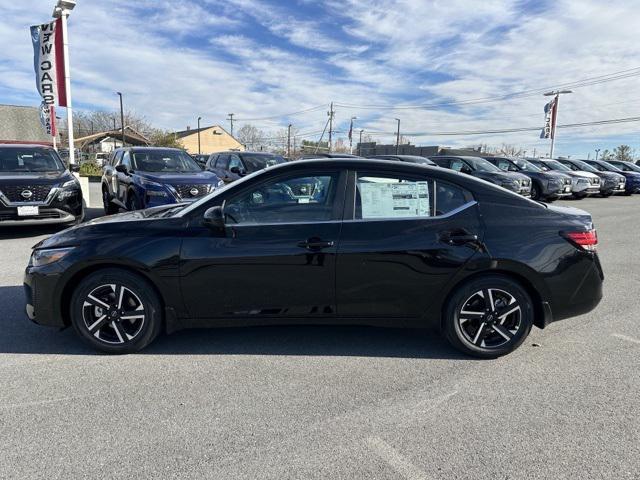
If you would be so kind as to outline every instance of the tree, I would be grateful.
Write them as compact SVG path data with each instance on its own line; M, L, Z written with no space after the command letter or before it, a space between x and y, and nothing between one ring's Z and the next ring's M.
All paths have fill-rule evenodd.
M161 130L162 129L154 129L151 133L149 137L152 146L174 148L183 148L183 146L178 140L176 136L173 132Z
M614 153L613 154L616 160L621 161L631 161L632 159L631 149L630 146L626 145L620 145L614 149Z
M500 154L513 157L522 155L522 148L518 147L514 145L503 144L499 151Z
M610 160L613 156L614 154L607 149L606 149L602 151L600 156L599 159L602 160Z
M245 124L238 130L236 135L236 139L248 149L253 150L257 150L264 142L265 137L264 132L260 130L256 127L249 124Z

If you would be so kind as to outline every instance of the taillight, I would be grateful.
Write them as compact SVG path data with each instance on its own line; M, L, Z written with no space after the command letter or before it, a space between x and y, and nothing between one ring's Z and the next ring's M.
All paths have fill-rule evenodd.
M596 229L592 230L579 232L563 232L562 236L578 247L583 249L587 251L596 252L598 242Z

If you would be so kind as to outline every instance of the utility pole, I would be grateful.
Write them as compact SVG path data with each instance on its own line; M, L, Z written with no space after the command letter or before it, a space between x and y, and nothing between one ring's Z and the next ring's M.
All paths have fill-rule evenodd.
M559 101L560 95L574 93L570 90L558 90L545 93L544 92L544 96L554 96L554 104L552 112L551 145L549 158L553 159L554 155L555 140L556 134L557 123L559 107Z
M290 160L291 156L291 132L292 124L289 124L288 127L287 147L287 156Z
M397 121L397 129L396 148L396 155L399 154L399 150L400 134L400 119L396 118L395 120Z
M595 149L596 154L595 159L596 160L598 160L598 156L601 149L597 148L599 149Z
M197 129L198 147L198 153L200 156L201 152L201 145L200 130L200 126L201 118L200 115L197 119Z
M364 131L362 128L359 133L359 137L358 152L358 156L362 156L362 136Z
M113 147L114 151L117 147L116 142L115 130L116 132L116 119L114 115L113 122L113 134L114 132L113 139Z
M333 122L334 113L333 106L333 102L331 102L330 107L330 111L328 112L329 118L329 137L328 150L330 154L332 150L332 136L333 130L332 132Z
M230 122L230 127L231 135L233 138L233 118L235 114L233 113L229 113L227 118Z
M117 92L115 93L119 96L120 102L120 108L121 124L122 142L123 148L125 145L125 130L124 119L123 106L123 102L122 93L121 92Z
M350 154L353 154L352 139L353 141L353 128L354 120L356 120L358 118L354 116L351 117L349 133L349 138Z

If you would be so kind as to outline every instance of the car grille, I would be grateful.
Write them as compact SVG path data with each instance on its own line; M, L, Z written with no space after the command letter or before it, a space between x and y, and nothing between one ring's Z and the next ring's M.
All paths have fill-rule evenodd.
M3 186L1 190L5 197L12 202L43 202L47 197L52 187L51 185L10 185L8 186ZM31 192L30 198L25 198L21 193L27 191Z
M38 215L35 215L27 217L21 217L17 215L17 211L0 211L0 221L17 220L22 220L45 219L57 219L62 218L63 214L58 211L53 210L45 211L41 210Z
M172 186L176 191L181 198L196 198L201 197L209 193L209 185L205 184L177 184ZM197 190L197 193L193 194L191 190Z

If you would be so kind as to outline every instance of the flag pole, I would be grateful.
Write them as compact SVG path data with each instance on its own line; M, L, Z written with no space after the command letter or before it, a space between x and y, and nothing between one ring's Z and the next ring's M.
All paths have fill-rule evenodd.
M75 165L75 148L74 143L73 120L71 93L69 51L67 25L68 17L76 2L70 1L59 0L54 12L54 18L60 17L62 29L63 49L64 74L66 97L66 105L69 152L69 161L70 165Z

